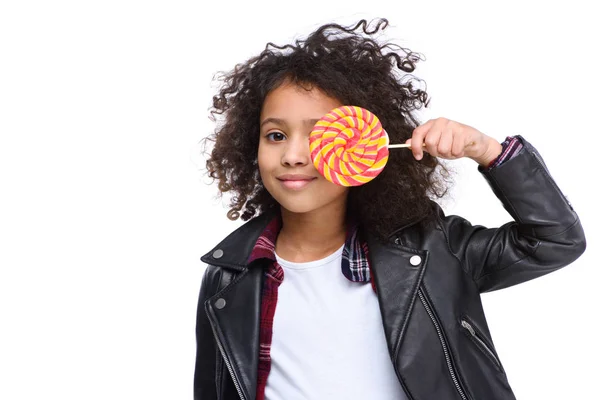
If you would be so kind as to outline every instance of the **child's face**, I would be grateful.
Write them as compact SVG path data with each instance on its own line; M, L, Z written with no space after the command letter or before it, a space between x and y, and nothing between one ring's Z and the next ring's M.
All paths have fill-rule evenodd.
M290 83L284 83L266 96L260 116L261 127L258 154L258 164L262 180L266 189L284 209L294 213L305 213L315 211L324 211L346 206L346 200L349 188L337 185L326 180L315 168L310 157L309 144L309 135L315 123L331 110L342 105L339 101L326 95L317 88L308 91ZM289 175L300 175L295 177Z

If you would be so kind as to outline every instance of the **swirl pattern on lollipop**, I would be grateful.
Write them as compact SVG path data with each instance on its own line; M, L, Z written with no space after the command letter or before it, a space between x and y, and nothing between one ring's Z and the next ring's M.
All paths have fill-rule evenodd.
M341 186L359 186L372 180L382 171L387 162L389 153L388 149L389 139L378 118L371 112L363 108L355 106L342 106L331 111L316 123L310 135L310 152L313 163L319 172L328 180Z

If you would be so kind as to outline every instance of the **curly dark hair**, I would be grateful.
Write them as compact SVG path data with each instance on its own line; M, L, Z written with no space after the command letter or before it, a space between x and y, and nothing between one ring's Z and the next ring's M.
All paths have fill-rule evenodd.
M411 74L423 56L391 43L378 43L372 36L388 27L387 19L379 19L370 23L364 20L347 27L332 23L320 27L306 38L284 46L268 43L260 55L239 64L230 72L220 74L223 83L210 111L213 122L218 115L224 116L223 122L205 141L215 142L206 164L209 177L218 180L219 193L233 192L228 217L233 221L241 216L244 222L278 205L262 184L257 163L261 108L266 95L286 80L306 88L317 87L343 104L364 107L378 116L392 143L404 143L419 124L415 111L428 105L425 83ZM364 185L350 188L347 212L380 238L386 238L397 226L433 215L431 196L441 198L446 194L449 184L450 171L434 157L426 153L421 161L415 160L410 151L392 150L386 166L377 178Z

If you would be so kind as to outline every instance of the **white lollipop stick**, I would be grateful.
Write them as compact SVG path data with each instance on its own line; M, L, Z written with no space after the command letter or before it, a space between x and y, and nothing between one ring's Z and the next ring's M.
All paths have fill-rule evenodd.
M388 145L388 148L409 148L412 146L409 144L396 144L392 145ZM423 146L426 146L424 143Z

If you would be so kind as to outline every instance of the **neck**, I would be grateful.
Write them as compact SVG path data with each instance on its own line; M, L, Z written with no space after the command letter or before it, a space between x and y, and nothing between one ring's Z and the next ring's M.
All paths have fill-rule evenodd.
M276 244L276 251L280 257L293 262L306 262L323 258L332 253L344 244L346 237L346 214L345 207L337 207L330 209L324 208L307 213L293 213L281 208L282 226Z

